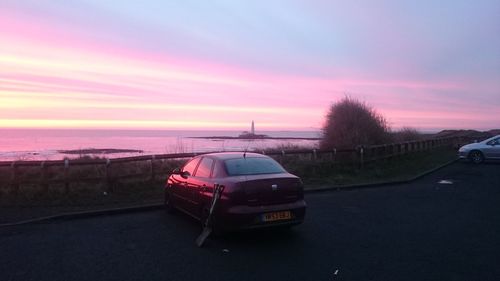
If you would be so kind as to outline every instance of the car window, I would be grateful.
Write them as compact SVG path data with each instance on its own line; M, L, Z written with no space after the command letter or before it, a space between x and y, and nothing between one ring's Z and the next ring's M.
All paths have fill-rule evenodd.
M213 178L219 177L220 167L219 163L216 163L213 168L212 175Z
M246 157L248 158L229 159L224 162L228 175L232 176L243 175L271 174L276 173L282 173L286 172L277 162L269 158L250 158Z
M214 162L213 159L206 157L205 157L201 160L200 164L197 169L196 172L195 176L198 177L210 177L211 172L213 163Z
M193 175L197 165L200 159L201 158L196 158L191 160L183 167L182 171L185 172L189 172L190 175Z
M490 140L488 143L487 141L487 145L496 145L500 144L500 138L495 138L497 139Z

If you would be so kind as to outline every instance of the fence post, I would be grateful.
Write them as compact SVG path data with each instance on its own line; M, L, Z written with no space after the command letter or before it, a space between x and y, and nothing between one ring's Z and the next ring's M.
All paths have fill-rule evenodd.
M40 168L41 170L41 177L40 179L42 191L44 194L48 194L48 190L47 175L47 168L45 164L45 161L42 161L41 164Z
M11 176L11 180L12 192L15 194L17 194L19 190L18 171L18 167L15 162L14 160L11 164L11 170L12 168Z
M313 149L313 155L312 153L313 157L313 160L316 161L317 159L317 154L316 149Z
M361 170L364 166L364 149L362 145L360 148L360 168Z
M152 157L150 161L151 161L151 168L150 166L151 174L151 183L153 184L155 181L155 174L154 165L155 155L152 155Z
M64 164L64 190L65 194L69 194L69 163L69 159L65 159Z
M113 188L113 186L111 174L111 161L108 157L108 159L106 159L105 169L106 187L107 193L112 192Z
M316 164L316 151L317 150L313 149L310 155L310 161L311 161L314 163L310 166L312 166L312 173L313 175L317 175L317 168L318 168Z

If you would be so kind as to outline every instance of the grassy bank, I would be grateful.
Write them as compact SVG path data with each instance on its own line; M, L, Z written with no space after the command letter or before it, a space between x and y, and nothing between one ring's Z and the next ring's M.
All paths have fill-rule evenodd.
M113 166L115 173L139 174L145 173L144 177L130 179L126 178L116 178L113 182L111 187L102 181L74 183L70 187L70 193L64 193L64 184L52 184L43 188L36 184L23 184L16 193L0 193L0 207L17 206L111 206L127 204L135 204L162 200L163 185L169 171L182 164L185 160L178 161L167 161L155 164L156 175L152 180L148 175L149 163L121 164ZM347 164L333 161L329 158L313 160L307 157L292 155L284 157L276 157L288 171L301 177L305 184L305 188L373 183L408 179L439 166L456 158L456 152L451 149L443 149L398 156L384 160L368 163L361 167L357 164ZM72 169L69 176L73 174L77 177L91 177L103 172L92 166L83 166ZM36 168L27 168L21 175L27 178L39 178ZM48 172L57 178L63 173L58 167Z
M126 179L115 182L112 189L108 189L101 183L84 183L71 185L71 193L64 193L62 185L54 185L42 192L38 186L33 184L23 186L17 194L0 193L0 224L65 213L125 207L162 202L163 194L163 185L168 172L172 170L172 167L181 165L182 161L162 163L157 167L158 173L153 181L147 178L137 181L130 181ZM375 183L409 179L429 170L440 166L456 158L456 151L452 149L442 149L424 152L419 152L365 164L362 168L357 164L341 164L330 159L321 159L312 160L307 157L294 156L276 157L286 169L302 178L306 189L358 184ZM82 168L72 172L95 174L95 171L87 171ZM134 169L142 170L146 164L136 164ZM130 167L118 167L121 172L125 168L134 170ZM30 175L29 171L25 171L25 175ZM57 171L51 171L58 176Z
M314 170L297 167L290 167L290 169L297 170L297 174L301 176L307 188L313 188L329 186L336 186L375 183L410 179L427 171L440 166L457 158L455 149L442 149L424 152L419 152L364 164L362 168L358 164L354 165L318 165Z

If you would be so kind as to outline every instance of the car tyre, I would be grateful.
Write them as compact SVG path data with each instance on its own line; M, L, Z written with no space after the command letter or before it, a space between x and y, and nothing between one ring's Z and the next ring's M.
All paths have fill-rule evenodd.
M483 162L484 161L484 157L481 151L475 150L473 151L471 151L469 155L469 158L473 163L478 164Z

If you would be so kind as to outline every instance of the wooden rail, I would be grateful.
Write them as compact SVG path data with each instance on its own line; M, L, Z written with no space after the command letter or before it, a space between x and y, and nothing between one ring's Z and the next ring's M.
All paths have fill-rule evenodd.
M81 160L81 159L67 160L27 161L0 161L0 172L4 173L0 178L0 190L17 193L22 185L30 184L40 186L42 192L47 192L50 185L61 184L65 193L70 193L71 185L77 183L100 183L105 191L112 191L115 184L121 180L140 179L147 182L154 183L160 176L163 180L171 170L164 167L169 160L174 165L180 165L183 160L199 155L201 153L179 153L177 154L168 154L139 156L110 159ZM445 146L456 147L462 140L455 138L443 138L372 146L361 146L355 149L339 149L333 148L329 150L309 149L265 151L260 152L274 158L282 163L294 156L300 160L319 165L323 163L357 163L361 169L365 163L421 151L425 151ZM94 168L94 174L85 176L79 175L75 176L72 172L85 168ZM26 169L38 170L35 176L26 175ZM140 164L133 172L126 171L128 166L132 166ZM56 168L56 173L49 171ZM5 175L10 173L10 177Z

